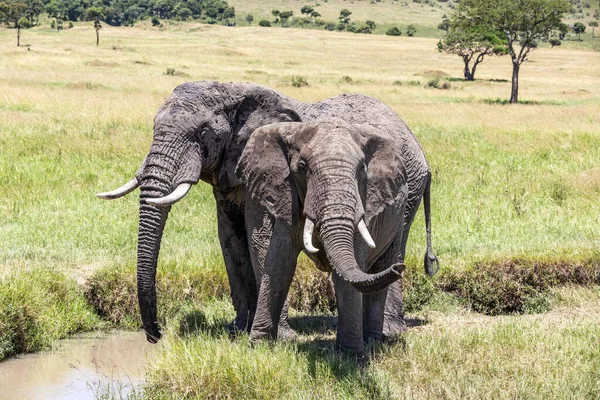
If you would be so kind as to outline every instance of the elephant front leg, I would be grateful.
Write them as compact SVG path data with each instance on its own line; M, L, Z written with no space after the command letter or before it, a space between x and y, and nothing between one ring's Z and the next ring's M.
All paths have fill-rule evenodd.
M332 275L336 294L338 313L338 322L336 343L339 349L358 357L363 357L365 354L365 348L363 340L363 304L362 306L363 295L359 292L349 283L334 272Z
M249 331L252 325L258 295L256 282L252 267L250 254L247 242L247 235L245 227L243 214L226 205L222 205L217 202L218 232L230 288L231 297L236 316L230 327L231 334L241 331Z
M255 224L250 228L252 245L252 259L257 280L260 284L257 308L250 336L251 341L263 339L274 339L280 336L289 338L290 333L282 329L281 318L287 314L286 300L296 267L297 258L300 250L294 246L291 227L284 223L275 221L271 216L265 216L260 224ZM291 331L286 321L285 326Z

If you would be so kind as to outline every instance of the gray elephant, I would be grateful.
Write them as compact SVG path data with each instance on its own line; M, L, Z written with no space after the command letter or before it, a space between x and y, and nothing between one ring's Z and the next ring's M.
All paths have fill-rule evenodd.
M138 295L143 325L149 341L155 343L160 337L157 315L155 276L163 230L171 205L183 198L192 185L202 180L212 185L216 201L219 236L231 291L231 296L236 315L231 330L250 330L257 301L257 287L252 269L245 226L242 183L235 174L235 169L248 138L256 128L273 123L291 121L310 121L322 117L339 117L347 122L371 125L396 138L401 145L402 156L406 163L408 183L408 199L404 222L403 250L410 226L422 197L424 197L427 232L426 270L432 274L437 263L431 249L429 207L429 184L431 174L425 156L415 137L393 111L376 99L360 95L343 95L313 104L297 102L265 87L249 84L202 81L182 84L176 88L171 96L160 108L155 118L154 137L149 153L132 180L114 191L97 194L102 199L113 199L126 195L141 186L140 199L140 218L137 255ZM401 286L395 282L388 292L387 316L401 315ZM287 323L286 306L281 317L279 336L294 336ZM392 336L406 328L387 324L391 328L383 333ZM398 318L387 318L394 322Z
M337 343L340 348L360 356L364 354L364 339L383 339L384 311L387 295L387 286L399 279L404 269L402 250L405 208L408 197L407 176L398 141L394 137L366 125L350 125L339 119L324 119L310 123L280 123L259 128L252 135L242 154L237 172L246 186L246 228L250 235L250 252L259 289L259 299L250 337L254 340L277 337L278 322L295 271L297 258L303 247L314 259L321 270L332 271L338 307L338 324ZM396 315L395 326L404 323L402 316Z
M248 138L256 128L270 123L300 120L288 99L273 90L256 85L238 83L196 82L178 86L156 114L154 125L154 137L149 152L134 178L122 187L111 192L99 193L98 198L113 199L123 196L140 187L140 211L137 256L137 278L139 306L148 341L155 343L161 336L157 321L157 309L155 275L163 231L171 206L185 196L192 185L202 180L212 185L216 201L219 237L229 281L232 300L236 315L232 330L244 330L250 328L256 304L257 290L248 250L243 211L243 188L235 173L235 168ZM291 334L285 315L282 319L281 335Z

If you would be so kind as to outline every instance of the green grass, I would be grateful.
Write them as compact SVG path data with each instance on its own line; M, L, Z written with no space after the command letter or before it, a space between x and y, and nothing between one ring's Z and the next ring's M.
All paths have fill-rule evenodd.
M599 53L566 48L536 50L521 71L521 105L502 105L510 92L510 61L506 58L489 58L478 68L478 81L463 83L461 59L436 52L436 40L292 29L230 28L171 22L163 31L142 24L134 28L102 28L100 46L95 47L95 33L89 23L79 23L71 30L58 33L44 27L22 32L31 50L13 46L13 30L0 29L0 313L3 355L35 350L69 333L107 326L139 327L134 277L138 200L135 194L113 202L101 202L92 194L117 187L132 177L150 146L154 113L176 85L188 80L249 81L269 86L303 101L317 101L340 93L359 92L379 98L402 116L424 147L435 176L432 188L433 245L443 267L439 277L430 281L422 272L425 230L420 210L408 242L405 305L413 326L403 341L374 350L372 362L363 369L334 350L334 304L330 281L303 260L292 289L292 324L301 334L299 343L249 346L245 335L231 342L223 327L233 316L216 230L214 201L209 185L199 184L172 211L165 231L158 271L159 313L165 334L159 360L148 374L146 397L247 398L597 398L599 296L597 275L599 231L600 155L600 90ZM434 78L453 81L449 90L425 89L424 84ZM292 86L292 77L302 77L309 86ZM190 76L165 75L169 68ZM515 314L492 318L476 313ZM367 1L342 4L367 7ZM330 1L333 12L343 3Z
M0 279L0 360L19 353L34 351L49 347L55 340L63 338L70 334L97 329L103 326L102 322L82 297L80 288L71 280L58 271L50 269L37 268L29 272L21 273Z

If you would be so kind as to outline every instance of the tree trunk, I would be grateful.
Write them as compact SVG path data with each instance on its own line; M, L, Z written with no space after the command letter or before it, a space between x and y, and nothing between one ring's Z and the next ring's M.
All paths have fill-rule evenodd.
M98 47L99 43L99 29L96 29L96 35L97 39L96 44Z
M512 86L511 93L510 104L514 104L518 103L518 77L520 65L517 61L513 60Z
M19 48L20 44L20 38L21 28L19 27L17 27L17 45Z
M468 61L465 61L464 74L464 79L467 81L473 81L474 79L473 75L470 70L469 68Z

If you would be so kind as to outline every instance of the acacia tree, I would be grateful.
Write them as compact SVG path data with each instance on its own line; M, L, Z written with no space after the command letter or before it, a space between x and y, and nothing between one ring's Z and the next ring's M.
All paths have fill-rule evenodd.
M281 22L281 26L286 28L288 20L293 16L293 11L282 11L279 15L280 20Z
M310 14L310 15L313 19L313 24L316 25L316 19L319 17L321 17L321 15L320 13L316 11L312 11Z
M104 18L105 18L104 12L103 12L102 8L98 7L89 7L87 11L87 16L88 20L94 20L94 26L96 33L96 40L97 38L96 44L98 47L99 43L99 32L102 27L100 20Z
M581 33L584 33L586 29L585 25L584 24L580 22L576 22L573 27L573 31L578 35L578 40L581 41Z
M478 66L483 61L485 56L502 55L507 54L508 50L505 39L502 37L502 33L492 32L480 27L473 28L465 27L461 27L456 24L451 24L449 32L445 37L438 42L437 47L439 52L444 52L450 54L455 54L461 57L464 63L464 79L472 82L475 78L475 73Z
M494 31L499 31L503 32L507 40L508 53L510 54L513 67L510 103L518 103L518 80L520 67L528 58L529 53L537 47L537 41L547 37L551 31L560 27L563 15L570 10L570 4L568 0L462 0L457 7L457 17L462 21L460 25L485 26Z
M254 16L251 14L247 14L246 18L245 18L249 25L250 26L254 19Z

